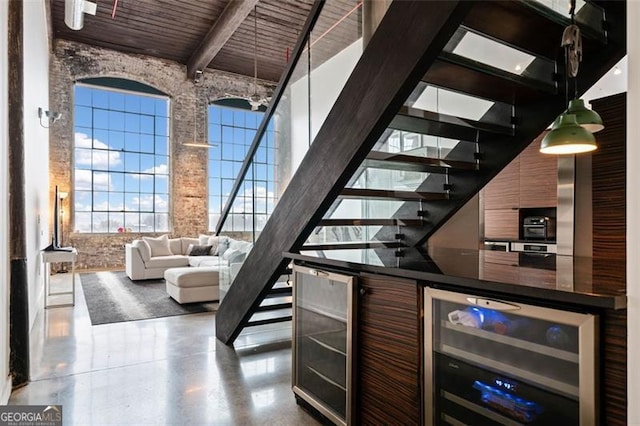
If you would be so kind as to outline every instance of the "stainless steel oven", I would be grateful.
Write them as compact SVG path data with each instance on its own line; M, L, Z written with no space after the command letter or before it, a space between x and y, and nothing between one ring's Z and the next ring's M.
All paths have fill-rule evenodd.
M510 250L510 242L506 241L490 241L486 240L484 243L484 249L486 250L497 251L509 252Z
M544 216L530 216L523 219L523 238L526 240L555 240L556 233L555 218Z

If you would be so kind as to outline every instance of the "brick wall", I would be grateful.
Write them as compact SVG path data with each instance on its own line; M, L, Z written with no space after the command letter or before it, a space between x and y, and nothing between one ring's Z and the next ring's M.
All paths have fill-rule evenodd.
M186 79L186 66L174 62L141 55L132 55L64 40L56 40L50 66L50 110L63 112L63 117L50 128L50 181L51 205L53 205L53 188L57 185L61 191L68 191L70 196L65 202L65 213L73 203L72 166L73 140L73 84L80 79L98 77L113 77L130 79L149 85L170 96L170 166L170 236L195 236L208 231L207 151L200 148L181 146L182 142L193 139L195 116L197 140L205 140L207 133L207 107L210 102L228 93L249 94L253 92L253 78L220 71L206 70L198 84ZM63 244L76 246L79 253L77 268L124 268L124 244L142 236L138 233L126 234L82 234L73 232L73 214L64 214L64 228ZM259 92L264 94L267 89L273 89L273 83L258 80Z

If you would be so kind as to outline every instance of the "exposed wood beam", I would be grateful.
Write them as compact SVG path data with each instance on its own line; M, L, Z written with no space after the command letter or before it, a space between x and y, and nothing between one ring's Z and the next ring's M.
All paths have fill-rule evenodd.
M239 1L229 0L228 4L208 32L188 61L187 66L187 75L189 79L193 79L196 75L196 71L204 69L213 59L226 43L229 39L250 13L259 0L245 0Z

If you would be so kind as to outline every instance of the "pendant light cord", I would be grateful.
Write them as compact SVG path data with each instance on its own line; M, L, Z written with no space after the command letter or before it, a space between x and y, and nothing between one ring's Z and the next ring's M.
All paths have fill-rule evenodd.
M570 0L570 9L569 14L570 12L571 25L575 25L575 18L576 0ZM578 90L577 77L577 73L576 71L576 75L574 78L574 99L578 99ZM568 53L568 49L567 47L567 51Z

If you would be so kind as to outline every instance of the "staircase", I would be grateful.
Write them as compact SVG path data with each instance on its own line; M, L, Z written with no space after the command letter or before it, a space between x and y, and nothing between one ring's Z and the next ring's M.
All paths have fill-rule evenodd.
M261 234L218 311L216 319L217 338L230 345L263 302L289 261L282 256L283 251L392 249L401 256L403 248L423 247L428 238L551 123L566 107L563 52L560 46L561 33L570 20L535 1L397 1L392 3ZM625 54L625 1L604 1L585 4L575 15L583 34L584 59L579 72L579 93L590 87ZM521 64L487 63L479 46L501 53L492 57L517 57Z

